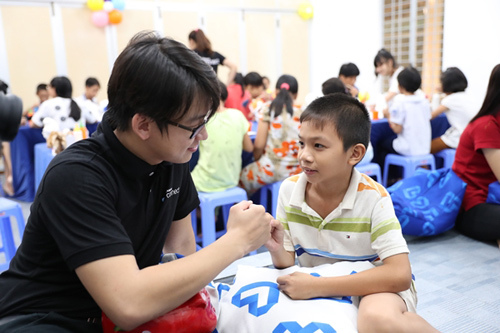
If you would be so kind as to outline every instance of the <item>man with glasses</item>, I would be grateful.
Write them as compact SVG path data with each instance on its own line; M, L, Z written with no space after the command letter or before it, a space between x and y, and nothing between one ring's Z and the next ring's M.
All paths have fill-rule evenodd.
M194 53L178 42L145 31L135 36L116 60L108 85L109 106L99 129L92 138L77 142L55 157L47 169L36 196L20 247L8 270L0 276L0 332L102 332L101 311L122 329L129 330L170 311L188 300L216 277L218 273L235 260L263 245L270 236L271 228L278 223L259 206L243 201L232 208L227 227L227 233L212 244L197 252L189 213L199 205L197 193L190 176L188 162L201 141L207 138L205 124L219 104L220 92L215 73ZM158 265L163 251L184 254L185 258Z

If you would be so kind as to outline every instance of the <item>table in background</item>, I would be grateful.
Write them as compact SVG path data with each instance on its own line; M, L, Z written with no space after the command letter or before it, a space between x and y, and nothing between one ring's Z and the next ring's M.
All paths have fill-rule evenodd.
M33 201L36 192L35 187L34 148L36 144L46 142L45 138L42 135L42 128L31 128L27 126L21 126L14 140L10 142L12 166L13 182L15 193L12 197L19 200L29 202ZM98 123L87 125L90 135L97 129Z

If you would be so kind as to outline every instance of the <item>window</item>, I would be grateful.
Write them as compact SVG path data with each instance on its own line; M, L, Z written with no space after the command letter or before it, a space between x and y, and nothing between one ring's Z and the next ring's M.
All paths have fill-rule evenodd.
M428 96L432 95L440 84L439 79L442 63L443 31L444 0L384 0L384 48L388 49L400 65L405 66L412 65L422 74L422 89Z

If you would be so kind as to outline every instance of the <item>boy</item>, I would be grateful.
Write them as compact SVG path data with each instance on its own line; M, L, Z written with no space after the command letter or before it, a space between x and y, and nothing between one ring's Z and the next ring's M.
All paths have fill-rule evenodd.
M340 92L319 98L313 101L300 117L301 124L299 136L299 160L303 173L289 178L283 182L279 194L277 218L282 224L273 229L271 238L266 244L271 254L274 266L281 269L294 265L296 253L300 265L309 267L346 260L351 261L368 260L374 263L375 268L348 276L332 277L315 277L308 274L296 273L278 278L279 289L293 299L308 299L318 297L343 296L363 296L360 302L358 316L358 332L384 331L395 332L411 331L418 332L434 331L432 327L422 318L415 314L416 293L413 287L407 246L393 208L390 197L384 188L370 178L358 172L354 167L363 157L370 137L370 117L362 103Z
M91 113L98 121L102 121L103 112L101 112L99 104L96 97L100 89L100 83L96 78L90 77L85 80L85 93L79 96L74 99L82 110L85 112Z
M421 84L421 79L420 75L416 69L410 66L401 71L397 77L400 93L395 96L389 110L384 116L388 119L389 125L393 132L397 134L397 137L389 137L381 141L377 150L377 161L382 167L386 156L388 153L411 156L416 155L421 155L430 153L431 143L431 109L430 104L423 94L417 92Z
M256 72L251 72L245 75L243 80L244 82L245 94L244 99L242 104L244 109L243 113L250 122L256 119L257 113L264 103L264 101L258 97L260 97L264 91L264 85L262 76Z
M357 78L360 74L358 67L353 63L346 63L341 66L339 71L339 75L338 77L346 87L346 93L350 94L353 97L358 97L359 91L355 85Z
M123 330L129 330L169 312L195 295L233 261L263 245L270 236L271 224L276 224L262 207L244 201L231 208L226 234L213 243L197 252L191 222L191 213L199 204L198 196L190 175L188 162L202 140L207 138L205 124L220 103L220 92L215 73L203 60L179 42L158 36L153 32L141 32L135 36L116 60L108 85L109 108L98 131L90 138L76 142L53 159L43 176L20 246L7 271L0 275L0 332L102 332L101 316L102 312ZM179 253L187 257L159 265L162 250L166 253Z

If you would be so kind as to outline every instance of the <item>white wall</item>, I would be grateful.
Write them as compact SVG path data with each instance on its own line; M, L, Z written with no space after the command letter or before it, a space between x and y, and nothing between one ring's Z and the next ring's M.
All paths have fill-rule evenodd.
M326 80L332 77L337 77L340 66L347 62L353 62L359 67L360 73L356 85L363 91L371 90L375 78L373 60L377 52L382 46L383 26L382 21L383 17L382 8L383 4L382 0L313 0L314 16L311 23L310 38L310 51L311 56L310 73L311 91L321 91L321 84Z
M490 74L494 66L500 63L500 0L479 0L475 1L463 0L447 0L445 4L444 27L443 56L443 69L453 66L460 68L468 79L469 86L467 92L473 95L479 109L484 98Z

